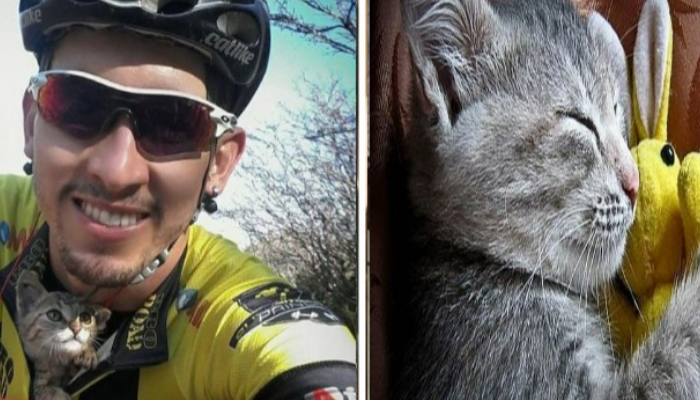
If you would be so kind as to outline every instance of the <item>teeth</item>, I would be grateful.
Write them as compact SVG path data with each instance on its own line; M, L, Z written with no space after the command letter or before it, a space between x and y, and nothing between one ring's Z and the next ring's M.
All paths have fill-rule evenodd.
M84 202L80 202L81 208L86 215L106 226L113 227L127 227L135 225L139 219L139 215L135 214L129 214L111 213L105 210L101 210L95 206Z

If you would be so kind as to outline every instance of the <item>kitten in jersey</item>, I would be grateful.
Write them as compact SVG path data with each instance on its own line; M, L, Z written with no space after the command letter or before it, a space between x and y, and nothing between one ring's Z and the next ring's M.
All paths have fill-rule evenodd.
M593 11L584 15L567 0L404 0L404 20L419 84L415 95L425 118L417 118L406 140L410 196L417 227L410 251L412 283L394 315L400 315L405 327L392 340L401 343L392 353L393 392L398 399L475 399L660 398L687 399L700 397L700 280L695 274L679 285L659 326L629 359L621 359L612 348L608 323L598 309L601 290L618 273L635 208L639 176L627 146L630 106L625 55L616 33L603 17Z
M95 347L98 332L104 329L111 312L104 307L86 302L78 296L63 292L47 292L34 272L26 271L19 277L16 288L17 314L17 327L24 351L34 365L33 390L34 398L42 400L55 399L70 399L69 395L61 388L82 368L93 369L98 363Z

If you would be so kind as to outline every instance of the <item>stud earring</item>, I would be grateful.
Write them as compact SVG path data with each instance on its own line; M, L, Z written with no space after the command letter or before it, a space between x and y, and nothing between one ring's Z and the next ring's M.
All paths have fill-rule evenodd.
M33 163L30 161L29 161L25 163L23 167L23 172L24 170L25 174L29 176L33 174Z
M207 213L212 214L218 210L218 206L215 199L219 194L219 189L216 185L212 189L212 195L206 194L205 195L202 201L203 205L203 208Z

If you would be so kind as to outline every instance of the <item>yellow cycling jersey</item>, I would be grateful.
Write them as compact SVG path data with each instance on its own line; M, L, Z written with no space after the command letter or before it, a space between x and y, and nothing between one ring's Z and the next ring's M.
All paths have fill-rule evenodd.
M305 293L291 286L256 258L240 251L235 244L198 226L190 226L188 233L187 250L176 269L136 312L121 316L114 332L98 350L102 361L95 369L78 375L64 389L76 399L294 399L356 399L356 343L351 333L332 312ZM49 290L61 290L47 260L48 228L41 219L29 178L15 176L0 176L0 256L2 295L0 333L0 394L2 398L29 399L31 390L31 368L24 356L13 320L15 301L14 283L20 271L31 268L43 275L42 281Z

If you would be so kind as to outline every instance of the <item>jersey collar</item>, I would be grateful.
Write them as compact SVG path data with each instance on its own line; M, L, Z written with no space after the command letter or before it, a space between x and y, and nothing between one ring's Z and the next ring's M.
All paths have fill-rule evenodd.
M167 314L180 289L179 284L182 267L187 251L186 247L176 266L170 274L138 310L124 319L113 335L106 340L99 352L104 354L104 360L93 370L79 375L65 388L70 394L109 371L136 368L159 364L167 361L169 357L167 326ZM48 253L49 226L44 223L28 242L18 257L0 272L0 282L8 282L2 293L2 300L14 319L16 312L16 297L15 286L17 278L23 270L32 269L37 271L42 278L42 282L49 291L64 290L50 268Z

